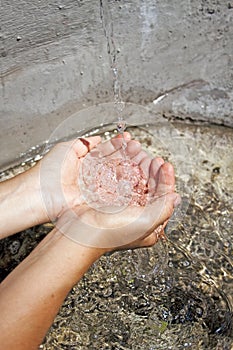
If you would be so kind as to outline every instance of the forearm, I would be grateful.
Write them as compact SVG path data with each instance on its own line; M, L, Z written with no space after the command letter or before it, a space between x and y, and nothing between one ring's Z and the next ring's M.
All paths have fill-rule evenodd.
M36 167L26 172L19 175L9 180L0 183L0 239L7 236L33 226L49 221L45 210L40 192L39 173L38 168Z
M19 350L36 349L43 339L46 333L53 321L63 301L73 285L77 283L93 262L95 261L102 255L103 251L79 245L68 239L57 231L53 230L23 262L4 280L0 287L0 330L1 328L0 342L2 349L7 350L15 349Z

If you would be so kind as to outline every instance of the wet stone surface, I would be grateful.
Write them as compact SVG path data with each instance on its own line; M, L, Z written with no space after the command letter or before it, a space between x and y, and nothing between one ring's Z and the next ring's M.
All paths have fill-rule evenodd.
M122 252L102 257L68 295L43 343L39 348L44 350L67 349L71 350L106 349L158 350L179 349L218 349L231 350L233 346L232 333L233 318L232 313L233 264L232 233L232 201L233 187L232 178L233 166L232 161L233 131L227 128L176 124L149 126L130 130L150 154L162 156L174 164L177 176L177 189L182 195L182 203L173 216L166 230L168 241L160 241L154 248ZM3 240L0 245L1 263L1 278L3 278L26 256L51 228L46 226L36 227Z

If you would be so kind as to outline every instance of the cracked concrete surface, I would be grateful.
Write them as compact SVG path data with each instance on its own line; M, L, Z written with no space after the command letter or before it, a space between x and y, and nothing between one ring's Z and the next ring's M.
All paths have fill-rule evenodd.
M31 147L44 142L58 125L71 114L87 106L113 100L112 91L112 80L104 35L100 17L99 1L52 0L47 2L34 0L4 0L1 5L0 18L0 72L1 76L0 97L0 134L1 138L0 167L6 166ZM188 118L192 120L206 121L233 126L233 40L233 1L201 0L175 0L171 2L167 0L138 0L116 1L110 0L110 7L113 19L116 44L120 51L118 58L123 100L141 104L149 104L154 111L161 113L168 117ZM158 104L151 103L159 96L165 96Z

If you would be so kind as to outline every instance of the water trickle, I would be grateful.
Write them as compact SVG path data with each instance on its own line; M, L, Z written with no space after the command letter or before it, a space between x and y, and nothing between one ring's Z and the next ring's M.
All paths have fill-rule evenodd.
M107 50L110 61L110 63L112 74L113 82L114 104L116 113L118 121L117 122L117 130L122 136L126 128L126 122L123 117L124 103L122 100L118 65L117 56L120 52L120 49L117 49L115 44L114 31L112 18L108 2L107 0L100 0L100 15L107 43ZM126 143L123 137L123 149L126 148Z

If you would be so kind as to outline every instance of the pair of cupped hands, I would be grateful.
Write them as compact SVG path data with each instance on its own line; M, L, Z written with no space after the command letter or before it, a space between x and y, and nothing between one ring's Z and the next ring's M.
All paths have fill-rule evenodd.
M36 167L40 167L40 189L49 222L53 221L58 229L65 235L77 243L97 248L103 248L107 251L118 249L127 249L152 246L157 241L159 236L163 235L163 231L176 206L180 203L180 197L175 191L175 178L173 166L159 157L152 158L143 150L139 142L131 139L131 135L127 132L123 134L102 143L100 136L89 137L61 143L55 146L42 160ZM89 206L84 197L78 180L80 176L80 169L85 158L91 154L108 159L122 157L122 142L125 143L125 156L138 165L143 172L147 181L148 195L151 200L144 207L128 205L120 211L105 212Z

